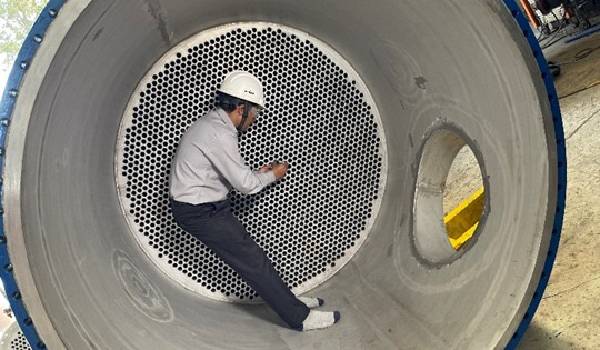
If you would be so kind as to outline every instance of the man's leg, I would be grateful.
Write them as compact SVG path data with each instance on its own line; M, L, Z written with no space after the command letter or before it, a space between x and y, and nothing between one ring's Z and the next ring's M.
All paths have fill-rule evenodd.
M303 321L308 316L309 310L305 304L298 300L281 278L264 252L250 236L242 225L231 213L229 209L224 209L225 213L218 213L216 217L222 227L221 233L226 233L223 238L203 240L204 244L213 251L226 263L240 275L280 317L294 329L300 329Z
M218 206L216 211L212 211L208 217L200 217L194 220L188 216L181 227L199 239L210 249L242 277L285 322L289 324L291 328L302 329L302 323L307 317L309 313L308 307L302 302L298 300L281 278L264 252L250 236L241 223L232 214L228 204L224 206ZM199 210L198 213L202 216L205 211Z

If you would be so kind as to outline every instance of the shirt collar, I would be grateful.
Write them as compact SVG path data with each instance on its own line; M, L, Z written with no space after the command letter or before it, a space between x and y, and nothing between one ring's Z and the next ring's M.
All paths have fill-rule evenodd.
M218 107L217 106L216 111L220 121L222 121L227 127L229 129L237 135L237 130L233 124L229 116L222 108Z

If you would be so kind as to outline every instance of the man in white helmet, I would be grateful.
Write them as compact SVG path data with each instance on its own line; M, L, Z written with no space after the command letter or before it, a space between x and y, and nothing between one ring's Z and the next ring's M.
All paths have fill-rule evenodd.
M264 252L250 236L243 226L232 213L227 196L231 187L245 194L253 194L285 176L288 169L287 163L272 163L254 171L245 165L238 148L238 133L246 130L252 125L264 104L262 83L250 73L235 70L226 76L218 92L217 107L191 125L180 141L172 166L170 177L170 205L174 218L180 227L198 239L238 273L275 311L292 329L309 330L329 327L340 319L340 313L309 310L323 305L323 300L318 298L297 298L282 280Z

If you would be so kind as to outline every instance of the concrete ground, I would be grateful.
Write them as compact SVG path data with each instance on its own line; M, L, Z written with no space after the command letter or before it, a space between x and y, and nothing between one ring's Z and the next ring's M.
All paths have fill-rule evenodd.
M562 233L561 244L549 284L537 313L519 348L525 350L600 349L600 262L600 48L582 60L562 65L562 75L556 79L556 86L559 93L567 146L568 168L568 196ZM571 45L554 47L546 52L546 57L551 60L561 62L573 62L577 54L584 55L584 50L600 47L600 33L595 36L583 39Z

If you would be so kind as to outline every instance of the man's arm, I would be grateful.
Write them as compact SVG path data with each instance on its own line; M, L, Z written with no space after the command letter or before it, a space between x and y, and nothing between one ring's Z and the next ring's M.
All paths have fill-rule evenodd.
M225 179L237 190L246 194L253 194L258 192L273 182L277 180L277 178L272 170L264 172L256 171L252 171L245 163L240 154L237 143L221 139L219 143L206 150L202 150L205 155Z

